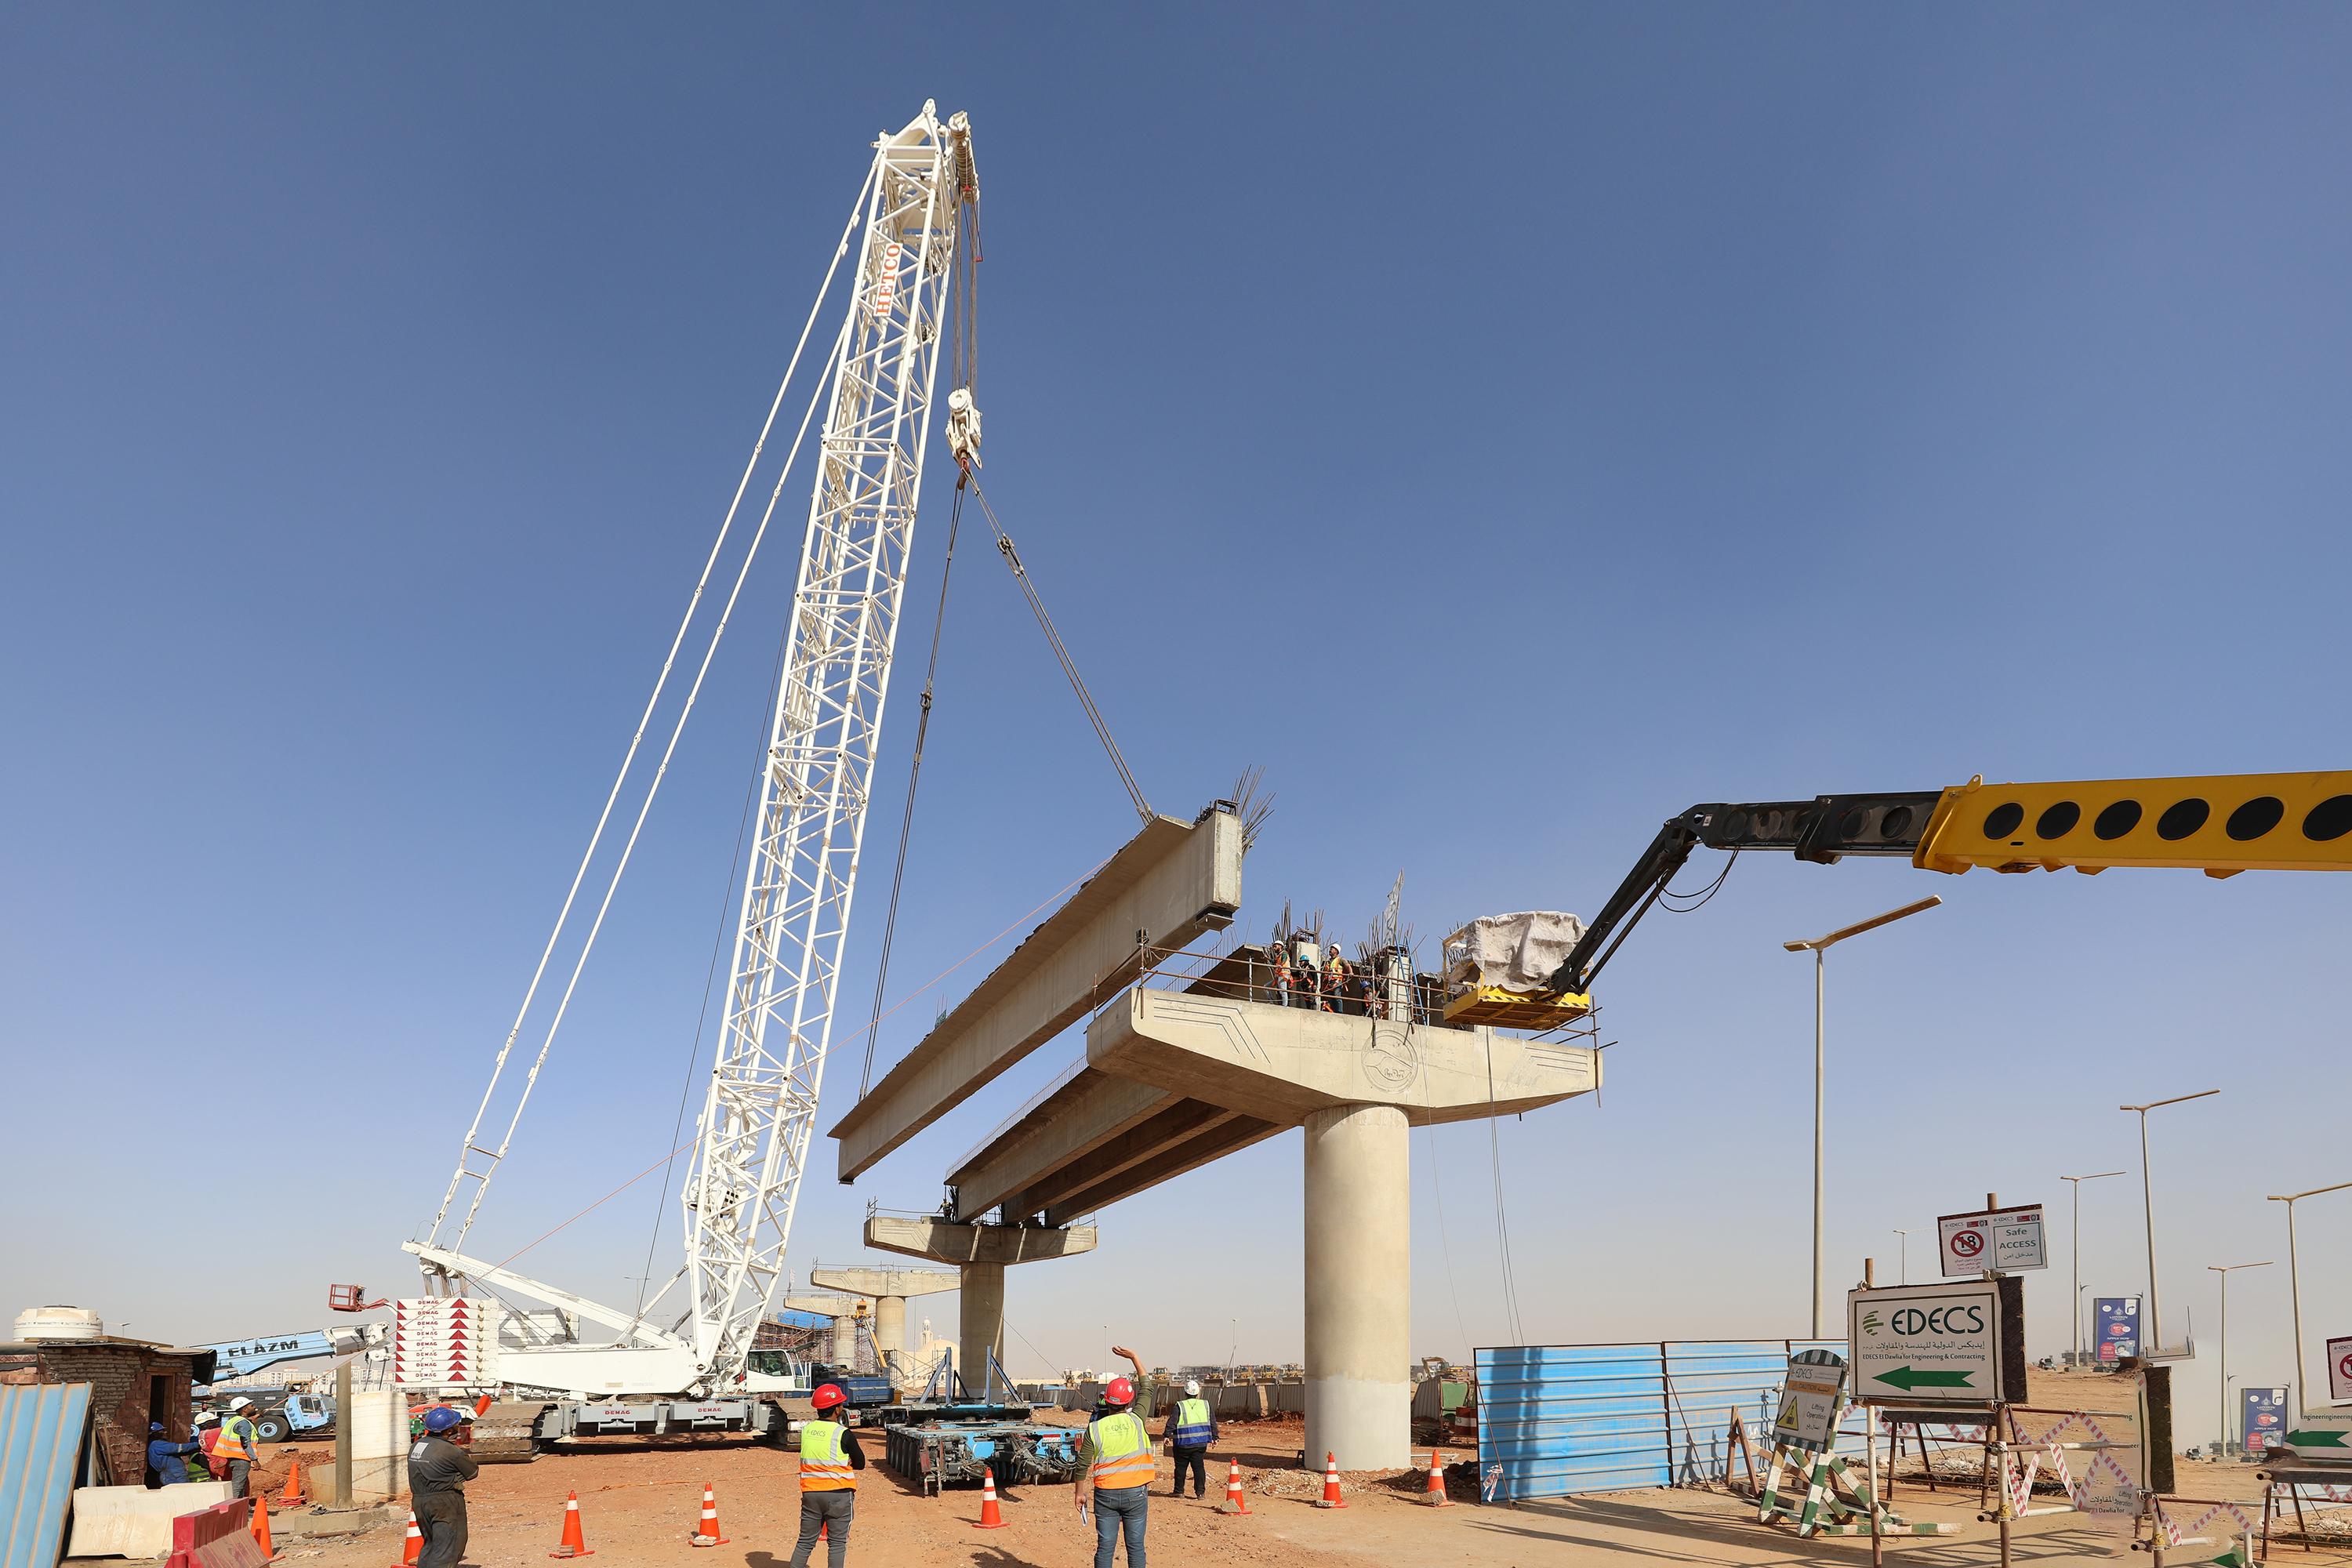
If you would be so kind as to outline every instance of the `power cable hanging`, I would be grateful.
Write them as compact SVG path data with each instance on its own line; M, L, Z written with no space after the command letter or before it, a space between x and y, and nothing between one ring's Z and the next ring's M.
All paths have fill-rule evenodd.
M998 546L1029 603L1063 669L1126 789L1140 819L1148 824L1154 815L1076 668L1075 662L1055 626L1012 541L1003 530L976 479L971 486L995 536Z

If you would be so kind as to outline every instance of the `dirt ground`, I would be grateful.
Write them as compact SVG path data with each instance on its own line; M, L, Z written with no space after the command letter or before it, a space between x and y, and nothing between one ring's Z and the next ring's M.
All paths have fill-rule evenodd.
M1472 1564L1595 1568L1600 1564L1725 1565L1869 1563L1867 1540L1797 1540L1789 1530L1758 1525L1753 1504L1717 1491L1647 1489L1503 1507L1428 1507L1410 1478L1349 1477L1348 1508L1331 1512L1312 1506L1319 1486L1299 1468L1303 1426L1296 1419L1229 1425L1213 1456L1208 1500L1166 1498L1170 1465L1162 1453L1150 1515L1150 1549L1161 1568L1212 1563L1219 1568L1464 1568ZM612 1442L522 1465L488 1467L469 1489L473 1541L467 1561L482 1568L538 1568L558 1542L566 1493L577 1489L588 1545L605 1562L698 1568L782 1568L798 1536L795 1459L776 1448L717 1440L694 1444ZM1025 1487L1003 1498L1005 1530L979 1531L979 1493L959 1489L928 1499L876 1465L862 1479L849 1561L873 1568L1082 1568L1092 1561L1093 1531L1078 1523L1068 1487ZM1995 1527L1976 1522L1973 1487L1930 1493L1906 1480L1895 1500L1910 1519L1958 1522L1957 1537L1888 1542L1887 1557L1929 1568L1989 1568L2000 1561ZM2147 1560L2126 1552L2126 1534L2076 1515L2029 1519L2014 1528L2013 1560L2020 1563ZM280 1561L313 1568L388 1568L401 1560L402 1531L396 1525L352 1537L280 1539ZM2035 1403L2120 1415L2128 1405L2127 1389L2107 1379L2084 1376L2036 1380ZM2258 1498L2252 1466L2181 1463L2179 1492L2200 1498ZM2274 1544L2273 1563L2298 1568L2352 1568L2352 1543L2313 1551ZM705 1482L714 1485L728 1546L700 1551L689 1545ZM1220 1511L1228 1458L1241 1461L1251 1512L1236 1519ZM2220 1542L2167 1554L2173 1563L2204 1563Z

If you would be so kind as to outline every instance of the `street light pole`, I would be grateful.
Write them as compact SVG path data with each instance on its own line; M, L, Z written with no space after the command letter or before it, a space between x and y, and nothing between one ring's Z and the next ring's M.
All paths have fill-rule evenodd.
M1899 1283L1907 1285L1907 1230L1897 1227L1892 1232L1898 1237L1899 1257Z
M2118 1109L2138 1113L2143 1161L2144 1209L2147 1251L2149 1318L2147 1343L2142 1352L2151 1361L2166 1350L2161 1338L2152 1208L2152 1178L2149 1171L2147 1111L2160 1107L2213 1096L2221 1092L2218 1089L2141 1104L2122 1106Z
M1837 942L1940 905L1940 896L1930 896L1808 941L1784 941L1784 949L1792 952L1811 952L1816 958L1814 1073L1811 1334L1816 1340L1824 1337L1824 1306L1826 1296L1826 1272L1824 1227L1825 1076L1825 951Z
M2220 1329L2221 1427L2219 1444L2221 1450L2226 1451L2230 1435L2227 1360L2227 1274L2237 1269L2271 1266L2274 1259L2258 1262L2229 1266L2208 1266L2209 1270L2219 1274L2221 1286Z
M2294 1340L2294 1375L2296 1394L2296 1416L2299 1421L2306 1415L2308 1408L2305 1395L2303 1328L2300 1314L2299 1271L2296 1259L2294 1204L2301 1199L2327 1193L2352 1189L2352 1181L2287 1195L2271 1194L2267 1200L2285 1203L2287 1215L2293 1329Z
M2065 1175L2061 1178L2070 1183L2073 1194L2073 1257L2074 1288L2073 1308L2074 1363L2075 1371L2081 1369L2084 1353L2080 1305L2082 1284L2080 1278L2080 1184L2083 1181L2122 1175L2125 1172L2118 1170L2081 1175Z

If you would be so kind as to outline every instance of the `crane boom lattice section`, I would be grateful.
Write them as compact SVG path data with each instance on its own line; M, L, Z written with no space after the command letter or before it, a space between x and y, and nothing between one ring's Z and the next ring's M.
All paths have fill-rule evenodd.
M917 508L961 204L977 195L964 116L941 122L929 104L916 121L879 143L850 312L830 374L832 387L744 886L723 1030L683 1200L697 1362L720 1390L744 1367L755 1329L783 1275L784 1253L817 1108Z

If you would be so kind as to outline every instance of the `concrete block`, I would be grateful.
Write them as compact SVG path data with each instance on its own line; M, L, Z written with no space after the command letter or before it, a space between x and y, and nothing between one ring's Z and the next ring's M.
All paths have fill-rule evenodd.
M352 1465L352 1494L346 1504L365 1505L381 1502L406 1492L405 1458L410 1441L406 1397L397 1389L354 1390L351 1415Z
M72 1492L72 1525L68 1555L74 1557L98 1556L163 1557L172 1551L173 1519L230 1500L230 1483L223 1480L180 1483L151 1490L143 1486L79 1487Z

